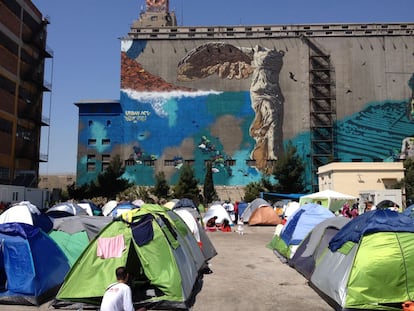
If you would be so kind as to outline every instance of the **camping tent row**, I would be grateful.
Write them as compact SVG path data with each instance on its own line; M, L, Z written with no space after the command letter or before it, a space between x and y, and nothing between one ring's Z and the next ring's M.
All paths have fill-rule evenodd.
M272 204L263 198L257 198L248 204L243 202L239 207L239 218L250 225L277 225L282 223L282 217L287 219L290 215L300 207L308 203L319 203L327 209L333 212L339 211L345 203L352 203L357 199L356 197L331 190L322 191L306 195L283 195L287 198L293 199L291 201L286 203L281 209L272 207ZM271 193L267 193L267 197L271 197ZM299 199L299 202L293 201Z
M112 222L113 218L109 217L81 215L71 216L67 213L58 213L58 218L48 217L45 213L41 213L36 207L28 202L22 202L4 212L0 217L0 235L3 243L0 253L0 304L38 305L54 297L68 272L88 246L106 226ZM200 233L197 240L202 248L202 253L206 261L217 254L211 242L199 224ZM197 228L197 223L191 215L187 215L185 224L193 222ZM189 212L183 211L180 216ZM68 211L73 207L69 206ZM49 256L44 256L45 252Z
M72 214L59 212L59 218L54 218L42 212L34 205L27 201L23 201L10 207L0 215L0 236L2 243L0 250L0 304L33 305L38 305L54 297L70 268L90 242L104 226L110 222L111 218L95 216L87 216L85 212L80 216L68 216ZM76 207L69 204L64 209L74 211Z
M286 262L304 276L315 291L336 310L401 310L402 303L414 300L414 274L410 268L414 263L414 222L412 216L409 212L400 213L387 209L380 209L367 212L353 219L338 216L328 217L308 226L308 233L298 235L295 252L288 252L290 246L288 237L294 236L300 222L298 218L305 217L306 213L301 209L311 204L307 204L302 207L292 216L290 226L288 221L278 237L274 237L268 246L284 258Z

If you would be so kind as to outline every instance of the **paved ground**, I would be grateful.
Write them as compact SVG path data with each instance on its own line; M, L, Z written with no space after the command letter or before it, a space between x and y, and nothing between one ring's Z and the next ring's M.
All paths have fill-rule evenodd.
M212 274L205 275L202 291L197 295L192 311L209 311L213 310L228 311L238 310L247 311L298 311L302 310L323 311L332 311L333 309L310 288L303 276L287 265L282 263L265 245L273 238L274 227L253 227L245 226L245 234L241 236L234 232L229 233L219 232L207 232L219 254L211 260ZM40 307L0 306L0 311L53 310L47 302Z
M205 276L202 290L197 296L193 311L227 310L231 311L236 310L251 311L255 310L290 311L310 310L317 311L332 311L333 309L308 286L305 278L295 270L280 261L272 251L264 246L273 238L274 227L251 227L245 226L245 233L242 237L236 233L212 232L208 233L219 254L211 260L211 268L214 273Z

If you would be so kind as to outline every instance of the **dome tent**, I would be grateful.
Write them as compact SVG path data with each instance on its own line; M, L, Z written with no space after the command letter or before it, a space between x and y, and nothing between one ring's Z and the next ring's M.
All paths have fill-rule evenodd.
M302 241L313 228L324 220L332 217L336 217L333 213L324 207L317 204L309 203L302 206L291 215L282 229L279 235L275 235L267 246L268 248L272 249L277 256L284 262L286 262L292 258L297 248Z
M63 301L75 303L79 302L95 305L99 305L105 290L106 286L114 282L114 271L119 266L126 266L131 276L131 287L135 307L145 306L156 309L188 309L194 301L195 296L201 288L202 271L206 264L205 259L194 237L184 222L176 213L161 206L153 204L145 204L139 209L135 209L124 213L115 219L99 233L97 237L92 241L70 271L57 296L57 304ZM112 241L116 244L116 248L106 248Z
M0 304L33 305L39 305L53 297L57 292L65 277L70 268L66 257L56 243L41 229L28 224L15 222L11 223L0 224L0 238L2 242L0 266Z
M310 280L310 286L326 301L336 310L401 310L401 304L406 301L411 301L414 294L414 275L411 268L414 264L414 223L410 216L387 209L378 209L361 214L349 222L332 238L323 254L318 260Z

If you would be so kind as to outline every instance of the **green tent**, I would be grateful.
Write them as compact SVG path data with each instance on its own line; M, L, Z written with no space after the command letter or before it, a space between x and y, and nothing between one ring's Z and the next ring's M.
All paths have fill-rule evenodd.
M94 216L83 215L79 216L69 216L57 218L52 218L53 228L48 234L59 246L66 256L71 266L75 263L78 258L86 248L91 240L93 240L96 236L106 225L112 221L112 219L108 217Z
M100 304L102 297L107 286L115 282L115 269L120 266L126 266L130 274L130 282L135 307L144 306L157 309L189 309L194 302L195 296L201 288L203 273L206 263L205 259L196 240L182 219L172 211L158 205L146 204L140 208L129 211L113 221L100 232L83 253L72 267L56 297L58 301L66 301L96 305Z
M317 260L315 268L310 278L310 286L336 310L401 310L402 302L414 300L414 273L412 268L414 264L414 223L410 217L401 214L390 210L375 210L363 214L353 219L340 229L336 235L330 240L329 245Z

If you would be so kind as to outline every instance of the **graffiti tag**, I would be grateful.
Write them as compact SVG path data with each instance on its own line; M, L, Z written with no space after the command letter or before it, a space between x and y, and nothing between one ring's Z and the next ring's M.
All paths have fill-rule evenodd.
M151 112L149 111L135 111L127 110L126 112L125 110L125 115L124 117L125 121L130 122L136 123L139 122L145 122L147 119L151 114Z

